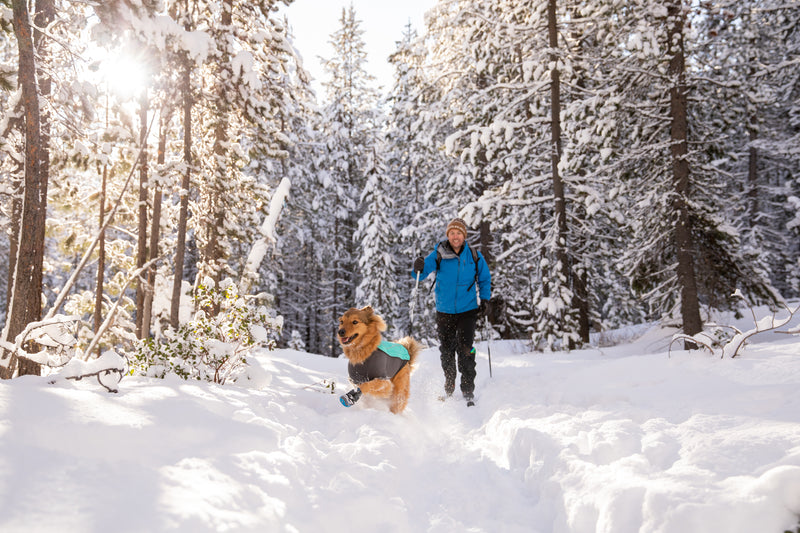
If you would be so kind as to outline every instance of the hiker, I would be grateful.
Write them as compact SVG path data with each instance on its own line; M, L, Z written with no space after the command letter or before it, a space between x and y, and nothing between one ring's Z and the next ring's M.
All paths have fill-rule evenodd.
M472 349L477 318L490 314L491 276L487 262L481 253L475 250L466 242L467 228L463 219L455 218L447 224L445 235L447 239L440 242L427 257L417 257L414 262L412 276L423 280L431 273L436 272L435 287L436 320L440 347L440 357L445 379L445 397L451 396L455 388L456 368L461 374L460 390L469 405L474 405L474 394L476 371L475 351Z

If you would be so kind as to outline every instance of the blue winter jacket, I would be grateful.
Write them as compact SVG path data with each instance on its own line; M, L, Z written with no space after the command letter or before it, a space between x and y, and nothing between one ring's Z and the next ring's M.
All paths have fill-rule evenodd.
M489 300L491 296L491 276L487 262L481 253L477 252L478 263L476 288L476 268L469 245L465 242L460 254L456 255L451 246L446 240L438 244L431 253L425 258L423 270L420 275L421 281L436 270L437 247L441 244L442 256L435 283L435 298L437 311L449 314L457 314L476 309L478 305L477 296L482 300ZM416 279L416 274L412 269L411 276Z

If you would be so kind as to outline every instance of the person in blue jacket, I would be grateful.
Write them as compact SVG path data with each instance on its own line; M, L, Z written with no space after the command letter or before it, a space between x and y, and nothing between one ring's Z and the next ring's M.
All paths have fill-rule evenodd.
M440 343L440 357L445 379L445 394L450 397L455 389L456 369L461 373L460 389L469 406L473 405L476 371L475 353L472 349L477 318L488 314L491 294L491 276L487 262L481 253L474 249L466 242L467 234L466 223L460 218L454 218L447 226L445 234L447 239L439 243L427 257L417 257L414 262L412 276L422 279L435 272L435 297L437 330Z

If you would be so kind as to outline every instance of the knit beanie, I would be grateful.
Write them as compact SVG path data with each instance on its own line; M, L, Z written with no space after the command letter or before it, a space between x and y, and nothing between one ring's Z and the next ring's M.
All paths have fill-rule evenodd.
M450 230L454 229L460 231L463 235L466 240L467 234L467 229L466 224L464 220L460 218L454 218L448 224L446 229L445 236L449 234Z

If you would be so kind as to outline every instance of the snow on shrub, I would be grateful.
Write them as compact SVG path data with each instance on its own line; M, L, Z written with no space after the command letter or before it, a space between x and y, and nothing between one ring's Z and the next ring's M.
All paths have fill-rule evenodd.
M139 342L133 362L134 374L163 378L168 374L174 374L186 380L193 379L223 384L230 379L234 380L242 373L247 362L246 357L252 349L259 346L274 350L276 339L282 326L282 317L270 317L265 306L256 306L252 299L240 296L237 285L229 279L222 281L217 288L213 280L206 278L198 287L194 295L196 312L193 319L179 326L177 330L167 330L161 339L146 339Z

